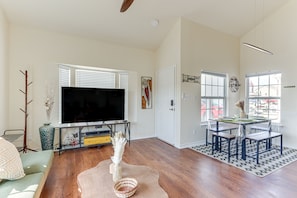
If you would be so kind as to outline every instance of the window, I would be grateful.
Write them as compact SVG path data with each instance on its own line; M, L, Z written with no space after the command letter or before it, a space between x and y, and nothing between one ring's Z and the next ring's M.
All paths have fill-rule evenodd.
M70 86L70 69L66 67L61 67L63 66L59 67L59 87L66 87Z
M267 74L248 76L246 77L247 93L248 114L251 116L261 116L270 119L274 122L280 122L280 115L281 93L281 73L270 73L272 74Z
M112 72L107 72L88 70L76 69L75 72L75 86L77 87L106 88L116 88L116 73Z
M98 68L88 68L81 66L77 66L59 65L59 93L61 96L61 87L70 87L68 86L77 87L82 87L105 88L118 88L125 89L125 119L128 119L128 73L123 72L114 70L110 71L106 71L102 69ZM62 112L59 112L60 117ZM61 100L60 103L61 105ZM61 116L60 119L61 121Z
M218 74L202 72L201 77L201 122L204 122L212 118L217 118L221 116L224 116L226 111L226 75L222 74Z

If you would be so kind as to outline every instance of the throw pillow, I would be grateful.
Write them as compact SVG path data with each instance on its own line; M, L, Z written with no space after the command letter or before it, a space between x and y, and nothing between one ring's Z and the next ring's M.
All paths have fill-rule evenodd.
M19 179L25 176L24 170L22 164L21 158L19 153L14 145L6 140L4 138L0 137L0 180L6 179L7 180L14 180Z

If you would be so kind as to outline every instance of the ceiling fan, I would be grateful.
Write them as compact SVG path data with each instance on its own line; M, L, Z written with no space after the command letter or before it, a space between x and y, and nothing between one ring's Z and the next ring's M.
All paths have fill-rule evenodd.
M124 12L130 7L134 0L123 0L122 6L121 7L120 12Z

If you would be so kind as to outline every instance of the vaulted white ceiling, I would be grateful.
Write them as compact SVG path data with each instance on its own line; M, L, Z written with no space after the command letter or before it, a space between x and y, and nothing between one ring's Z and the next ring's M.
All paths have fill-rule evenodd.
M156 49L179 17L185 18L219 31L239 37L248 31L254 26L264 20L265 17L275 11L289 0L136 0L126 12L122 13L119 11L123 0L0 0L0 7L4 12L9 22L11 23L54 31L82 36L130 46L148 49ZM150 22L154 19L159 19L159 26L153 27Z

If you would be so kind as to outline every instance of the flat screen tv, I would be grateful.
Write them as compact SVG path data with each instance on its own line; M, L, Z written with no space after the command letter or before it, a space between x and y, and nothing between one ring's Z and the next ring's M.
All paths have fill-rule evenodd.
M92 88L72 87L62 87L62 99L61 103L62 111L61 122L64 123L90 122L120 120L124 120L125 94L125 90L123 89Z

